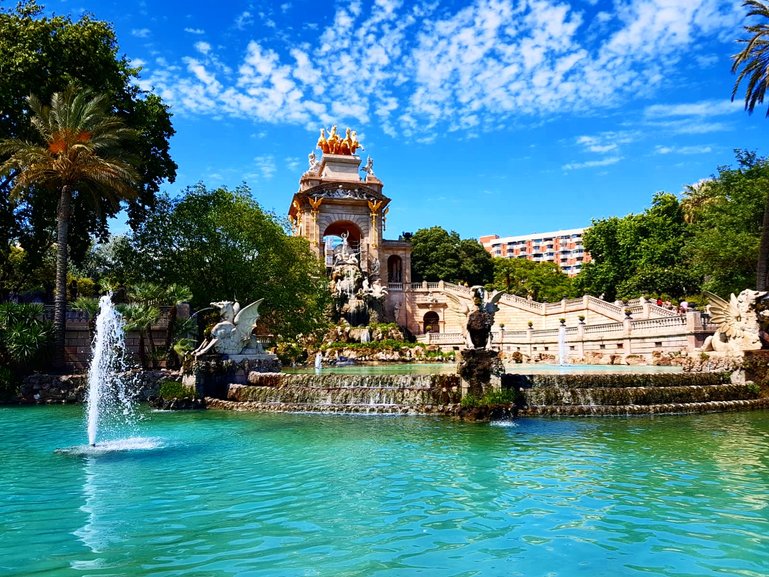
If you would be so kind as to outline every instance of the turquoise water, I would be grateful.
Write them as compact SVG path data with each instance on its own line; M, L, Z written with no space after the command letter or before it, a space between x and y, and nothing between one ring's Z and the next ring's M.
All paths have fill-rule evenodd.
M767 575L769 559L769 412L691 416L548 420L525 418L513 424L469 424L423 417L217 413L146 413L134 440L91 451L84 446L83 407L0 408L0 575L51 576L402 576L743 576ZM67 454L56 449L79 446Z

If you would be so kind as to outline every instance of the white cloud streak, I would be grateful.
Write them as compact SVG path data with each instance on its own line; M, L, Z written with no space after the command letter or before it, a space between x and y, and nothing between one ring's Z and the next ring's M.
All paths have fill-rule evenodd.
M565 0L475 0L452 13L439 2L426 4L395 0L377 0L373 4L354 0L338 7L329 26L276 44L256 36L242 48L242 58L231 70L221 64L225 48L198 41L191 48L195 52L168 66L146 65L142 88L153 88L172 104L175 113L245 116L261 122L315 126L334 122L379 123L387 133L410 135L429 142L439 130L472 134L495 128L523 117L540 118L556 114L583 113L624 106L629 98L648 96L665 83L666 76L684 58L695 58L701 40L735 32L742 16L738 3L719 0L630 0L614 3L615 9L588 17L585 3ZM646 107L644 117L647 122L670 122L731 112L737 105L710 102ZM615 152L616 142L579 143L595 153ZM243 11L233 24L240 29L250 27L256 15ZM681 131L695 129L690 122Z

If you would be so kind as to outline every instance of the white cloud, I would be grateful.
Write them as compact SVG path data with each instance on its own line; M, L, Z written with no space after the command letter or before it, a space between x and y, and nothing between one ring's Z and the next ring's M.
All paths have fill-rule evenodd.
M719 0L627 0L621 3L596 2L602 9L595 27L584 12L586 4L559 0L473 0L452 11L440 2L420 4L396 0L375 0L374 4L355 0L338 6L325 28L317 22L305 22L299 31L281 31L284 44L271 44L267 35L255 37L246 46L229 48L244 54L232 70L222 64L221 48L202 41L195 44L195 56L187 55L178 63L145 67L143 86L152 86L172 104L176 113L220 114L252 118L257 121L308 126L376 122L387 132L430 141L444 125L449 132L476 134L526 118L539 118L564 114L590 114L597 110L627 106L628 100L652 96L684 58L709 63L713 57L700 51L700 44L733 24L738 30L741 12L738 3ZM642 116L647 123L663 123L681 134L716 130L719 123L703 119L742 109L737 103L712 101L647 107ZM604 134L578 143L591 153L617 153L621 142ZM233 22L240 30L267 16L244 11ZM196 35L199 29L184 29Z
M253 15L248 11L244 11L236 17L234 25L237 29L242 30L249 26L253 23Z
M644 116L649 119L653 119L677 117L710 117L729 114L736 112L740 112L744 109L741 104L731 102L727 100L708 100L696 102L679 104L661 104L648 106L644 111Z
M672 154L688 155L695 154L704 154L712 152L712 147L707 145L693 146L679 146L679 147L659 145L655 147L655 153L663 155Z
M186 27L184 30L185 32L196 35L202 35L206 33L203 29Z
M151 33L150 29L146 28L143 28L139 29L132 29L131 31L131 35L138 38L147 38L149 37Z
M598 160L595 160L578 163L569 163L562 166L562 170L574 170L590 168L603 167L615 164L622 160L622 157L618 156L614 156Z
M277 171L276 161L272 155L266 155L264 156L259 156L254 158L255 173L257 176L267 180L271 179Z
M204 55L207 55L211 50L211 45L206 42L200 41L195 43L195 49L200 53Z

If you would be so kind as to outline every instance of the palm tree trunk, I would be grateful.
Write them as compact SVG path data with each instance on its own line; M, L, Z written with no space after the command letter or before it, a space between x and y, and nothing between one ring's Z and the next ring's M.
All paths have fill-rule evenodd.
M70 185L64 185L61 189L57 212L57 239L56 274L54 304L54 344L55 348L53 360L54 368L59 371L65 370L66 364L65 345L66 335L66 300L68 257L68 232L72 198Z
M177 314L177 306L174 302L169 310L167 331L164 345L165 345L167 368L175 368L176 362L176 356L172 346Z
M762 291L767 289L768 282L767 275L769 264L769 192L765 204L762 222L762 226L759 249L759 253L757 265L757 273L756 290Z

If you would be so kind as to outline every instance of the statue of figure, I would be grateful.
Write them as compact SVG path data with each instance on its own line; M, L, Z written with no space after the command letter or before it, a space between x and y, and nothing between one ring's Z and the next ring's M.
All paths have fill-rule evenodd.
M710 302L711 322L715 323L718 327L717 331L705 340L702 350L738 354L748 350L757 350L762 348L761 331L761 322L769 315L769 311L759 309L760 302L769 292L746 289L736 296L732 293L729 302L714 294L705 292Z
M329 152L329 144L326 138L325 134L325 130L321 127L319 139L316 145L324 154Z
M313 151L309 153L308 157L308 161L309 167L308 172L313 173L317 171L318 167L318 165L317 158L314 151Z
M348 155L352 154L351 149L352 151L353 143L351 136L351 132L350 128L347 128L345 138L341 141L340 146L339 153L341 154Z
M338 154L340 146L341 140L337 132L337 126L333 125L329 133L328 139L327 139L329 151L330 154Z
M356 265L358 264L358 260L348 243L349 232L346 231L340 234L342 241L340 252L335 259L335 265L340 264L347 264Z
M260 299L241 309L239 303L231 301L211 302L211 306L219 309L222 320L212 328L210 337L204 341L193 353L196 358L208 353L213 347L218 354L232 355L241 354L251 343L253 330L259 317L258 308L263 299Z
M374 159L369 156L367 159L366 164L363 170L367 175L373 177L375 176L373 168L373 160Z
M474 286L470 288L474 293L473 302L477 308L469 315L468 320L467 328L471 341L476 349L483 349L490 345L491 339L490 340L491 328L494 323L494 316L498 308L496 303L501 297L503 293L495 293L490 300L482 286Z
M382 298L388 294L388 290L382 285L380 279L376 278L371 286L370 291L371 297L377 299Z
M358 141L357 131L352 131L351 137L350 154L355 154L356 150L359 148L364 151L363 145Z

